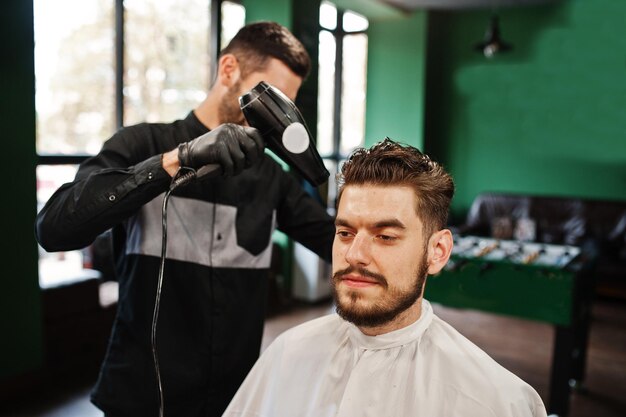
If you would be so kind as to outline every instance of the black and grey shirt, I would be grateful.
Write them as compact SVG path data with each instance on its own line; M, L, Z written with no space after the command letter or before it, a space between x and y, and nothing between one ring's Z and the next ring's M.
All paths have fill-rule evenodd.
M220 416L258 356L262 334L268 270L270 266L273 230L277 228L329 261L335 228L333 220L319 203L305 192L292 175L287 173L270 157L265 154L260 162L235 177L218 177L196 182L173 192L168 205L168 245L157 335L158 349L167 416ZM50 251L71 250L87 246L101 233L112 228L115 263L120 286L118 310L108 349L91 401L111 415L157 416L158 393L150 343L150 333L161 252L161 206L171 178L161 167L160 155L175 148L178 144L206 133L207 129L191 112L186 119L167 124L142 124L122 129L105 143L101 152L80 165L75 181L59 188L37 216L36 233L41 246Z

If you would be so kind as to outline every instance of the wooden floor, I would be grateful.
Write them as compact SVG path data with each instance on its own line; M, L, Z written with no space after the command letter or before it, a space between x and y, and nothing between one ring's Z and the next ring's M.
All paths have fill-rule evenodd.
M548 393L548 383L554 334L551 326L540 323L472 311L451 309L435 304L434 309L437 315L451 324L500 363L533 386L546 402ZM588 357L585 390L572 395L570 417L626 417L626 303L609 300L597 300L594 305ZM0 416L23 417L102 417L101 413L89 403L88 397L91 381L66 385L64 389L51 390L43 396L23 404L14 404L9 411L0 411ZM286 313L268 319L264 334L263 349L281 332L304 321L332 312L333 308L331 302L314 305L296 306Z

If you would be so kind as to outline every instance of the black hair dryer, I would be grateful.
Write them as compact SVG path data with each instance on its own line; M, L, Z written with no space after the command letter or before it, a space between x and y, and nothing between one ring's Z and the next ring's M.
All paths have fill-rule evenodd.
M253 89L239 97L239 101L241 109L250 126L259 130L265 141L266 146L298 172L305 179L313 185L318 186L327 181L329 174L316 148L316 144L310 133L300 112L293 102L279 90L265 82L261 81Z

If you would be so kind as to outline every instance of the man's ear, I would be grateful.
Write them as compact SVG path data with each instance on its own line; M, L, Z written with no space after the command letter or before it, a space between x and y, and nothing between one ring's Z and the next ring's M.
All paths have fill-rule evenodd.
M449 229L443 229L434 233L433 233L429 239L428 246L428 274L433 275L439 272L447 263L451 254L453 245L453 238Z
M218 65L218 82L226 87L230 87L236 84L240 77L241 76L240 71L239 63L235 55L231 54L225 54L219 58Z

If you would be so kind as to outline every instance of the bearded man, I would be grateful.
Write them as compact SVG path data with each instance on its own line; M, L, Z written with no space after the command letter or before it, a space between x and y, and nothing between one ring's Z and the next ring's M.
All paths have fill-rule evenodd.
M541 399L533 388L498 364L479 348L434 314L431 305L422 297L427 276L438 273L448 261L453 245L452 233L445 228L454 186L452 178L441 166L415 148L386 139L369 149L357 149L342 166L338 180L339 192L333 249L333 282L336 313L297 326L280 335L261 356L226 410L225 417L317 417L392 416L455 417L461 416L524 417L547 416Z
M183 119L168 123L145 123L123 128L105 143L99 154L81 164L74 182L62 185L37 216L36 232L39 243L48 251L73 250L87 246L100 234L112 228L114 258L120 291L116 320L92 400L109 417L154 417L164 410L167 416L192 417L220 416L257 358L260 351L274 228L279 229L330 262L334 228L333 220L313 197L307 194L296 179L264 152L260 132L247 126L237 98L263 80L279 89L293 101L310 69L310 59L303 45L284 27L274 22L258 22L243 27L220 54L216 79L203 102ZM173 192L169 205L168 248L161 299L156 350L159 358L161 389L153 361L151 329L160 264L162 235L161 203L172 179L181 166L196 169L209 164L219 165L222 175L194 182Z

